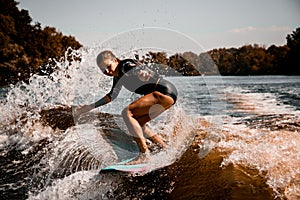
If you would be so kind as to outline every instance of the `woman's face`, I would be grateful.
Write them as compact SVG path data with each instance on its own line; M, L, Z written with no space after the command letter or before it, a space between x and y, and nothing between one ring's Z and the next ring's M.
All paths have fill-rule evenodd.
M118 60L116 59L107 59L100 65L102 66L99 66L101 70L105 75L110 76L115 76L117 75L117 71L116 69L118 64Z

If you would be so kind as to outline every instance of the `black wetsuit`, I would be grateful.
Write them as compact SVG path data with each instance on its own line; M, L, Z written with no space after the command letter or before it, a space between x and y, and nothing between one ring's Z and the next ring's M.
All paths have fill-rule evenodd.
M176 88L173 84L168 81L164 79L135 60L131 59L126 59L120 61L116 69L118 72L118 76L114 76L112 89L106 96L106 97L101 99L95 103L95 107L105 104L115 99L118 95L122 87L123 86L130 91L138 94L145 95L157 91L161 93L170 96L176 103L178 93ZM139 78L138 73L143 70L151 74L148 80L143 81Z

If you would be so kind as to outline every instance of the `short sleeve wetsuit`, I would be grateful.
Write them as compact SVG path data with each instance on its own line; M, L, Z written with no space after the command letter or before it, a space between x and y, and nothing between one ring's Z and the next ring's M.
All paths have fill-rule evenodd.
M95 103L95 107L103 105L115 99L118 95L122 87L123 86L130 91L138 94L145 95L157 91L161 93L170 96L176 103L178 93L176 87L170 82L164 79L143 65L132 59L126 59L120 61L116 69L118 72L118 76L114 76L113 81L113 85L110 91L106 96ZM141 79L139 75L142 71L150 76L145 80Z

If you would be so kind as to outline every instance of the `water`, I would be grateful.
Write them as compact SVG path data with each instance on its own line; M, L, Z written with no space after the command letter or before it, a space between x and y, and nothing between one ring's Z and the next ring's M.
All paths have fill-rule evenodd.
M116 157L103 135L103 128L110 126L125 127L119 114L125 106L138 97L124 90L115 102L94 110L82 121L75 126L63 116L57 116L67 129L52 128L42 120L41 111L60 105L75 105L93 102L104 95L111 87L110 79L100 74L94 64L95 53L91 51L82 52L85 59L80 63L57 63L59 70L49 77L32 76L29 84L20 84L16 86L1 89L0 149L1 171L0 193L3 199L137 199L180 199L186 195L194 195L200 188L211 184L211 189L215 183L201 183L198 188L193 185L185 185L186 191L180 193L183 187L179 186L186 180L196 180L195 173L200 173L203 168L194 168L196 171L186 171L187 165L192 167L195 161L183 161L194 137L203 133L200 140L193 143L197 151L193 159L207 160L213 149L226 153L217 169L225 171L228 166L239 166L239 168L256 170L258 174L248 175L253 178L260 176L271 190L272 198L287 199L299 198L300 192L300 100L300 76L272 76L226 77L215 76L187 77L168 77L167 79L174 83L180 92L178 102L174 107L152 122L150 127L169 141L169 148L157 154L153 159L154 163L172 166L131 176L113 173L99 174L100 168L116 162ZM184 172L189 175L183 178L179 172ZM99 113L110 113L110 115L104 115Z

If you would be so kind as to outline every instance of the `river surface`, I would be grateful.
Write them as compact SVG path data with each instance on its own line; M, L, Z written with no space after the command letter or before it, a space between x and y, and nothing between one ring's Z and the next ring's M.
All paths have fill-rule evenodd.
M73 125L62 115L56 116L65 127L51 127L51 120L58 120L46 118L50 123L42 119L41 112L60 105L69 106L93 102L105 94L110 88L111 80L90 70L84 71L75 66L73 72L66 68L48 77L33 76L28 84L19 84L13 87L1 88L0 119L0 153L1 167L0 192L3 199L146 199L183 199L184 192L178 193L179 189L187 193L196 193L197 187L193 185L180 186L181 178L172 179L167 166L171 165L179 171L184 168L180 163L176 163L190 146L197 130L207 132L198 143L197 158L204 159L214 149L228 152L221 162L220 169L233 165L255 170L259 176L263 177L267 186L271 189L273 197L280 199L295 199L300 198L300 76L252 76L234 77L212 76L186 77L170 77L166 78L175 84L179 92L178 103L150 124L151 128L169 141L169 148L157 155L156 162L161 162L167 167L154 171L149 171L143 174L127 175L120 175L116 173L98 174L101 168L116 162L112 149L102 136L102 129L106 126L116 126L122 129L124 125L119 115L123 108L137 97L124 89L116 100L110 104L94 110L85 120ZM195 178L195 172L186 172L187 179ZM205 128L199 121L205 122ZM176 190L179 196L174 197ZM194 169L201 172L202 168Z

